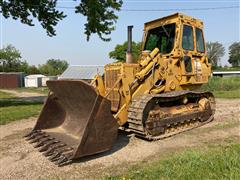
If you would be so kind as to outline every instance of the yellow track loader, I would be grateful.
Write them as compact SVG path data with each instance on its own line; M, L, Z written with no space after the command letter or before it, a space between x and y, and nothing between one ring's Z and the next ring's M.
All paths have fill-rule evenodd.
M198 127L213 120L215 108L215 100L212 93L199 90L201 85L208 82L211 72L211 66L206 55L206 51L203 32L203 22L197 19L178 13L149 22L145 22L141 56L137 59L133 59L131 46L132 42L132 26L128 26L128 47L126 55L126 63L116 62L111 64L105 65L105 72L103 76L97 74L90 84L80 80L56 80L47 82L50 92L35 126L33 129L26 137L31 143L35 143L35 147L52 161L59 165L63 165L75 159L86 156L95 154L109 150L115 142L119 129L125 130L133 133L137 136L149 140L157 140L168 137L187 130Z

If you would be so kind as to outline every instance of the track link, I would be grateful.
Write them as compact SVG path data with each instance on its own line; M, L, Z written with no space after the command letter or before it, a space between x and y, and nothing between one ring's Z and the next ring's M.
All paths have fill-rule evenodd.
M128 131L135 133L135 135L145 139L152 140L157 140L169 137L177 134L203 125L208 123L213 120L213 116L215 111L215 101L213 95L209 92L187 91L175 91L173 92L169 92L161 94L153 95L147 94L137 98L133 100L128 113ZM172 103L181 99L185 97L199 99L204 97L209 99L211 108L201 112L199 111L172 116L168 116L164 117L154 113L154 108L157 104Z

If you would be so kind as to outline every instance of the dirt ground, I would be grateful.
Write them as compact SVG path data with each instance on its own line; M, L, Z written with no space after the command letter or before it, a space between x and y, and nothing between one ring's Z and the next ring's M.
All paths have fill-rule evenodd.
M139 163L155 157L160 157L170 153L173 153L181 149L209 144L214 144L233 139L238 141L240 144L240 99L217 99L217 109L214 121L202 127L159 141L150 142L134 137L129 134L123 132L119 133L118 139L111 151L97 155L82 159L69 165L62 167L58 167L52 163L23 139L23 135L30 131L34 124L36 119L32 118L0 126L0 136L1 140L0 147L0 179L98 179L104 176L108 175L126 168L133 164Z

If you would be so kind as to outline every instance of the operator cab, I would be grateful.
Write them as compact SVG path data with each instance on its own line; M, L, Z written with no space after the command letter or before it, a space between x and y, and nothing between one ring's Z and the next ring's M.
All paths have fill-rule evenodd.
M167 59L170 57L177 59L178 58L182 59L181 68L185 70L185 75L188 76L195 75L201 73L202 69L201 64L208 64L208 60L206 57L206 52L203 31L203 22L200 20L178 13L168 16L152 21L145 23L144 28L144 33L143 44L142 48L144 57L144 52L150 53L152 51L156 48L158 48L163 58Z
M172 15L152 21L145 23L144 31L145 31L143 42L143 48L142 46L143 51L151 51L155 48L158 48L161 54L172 54L173 52L178 50L183 51L191 51L191 54L198 55L196 56L204 55L205 51L205 46L203 32L203 25L202 21L193 18L179 13L177 13Z

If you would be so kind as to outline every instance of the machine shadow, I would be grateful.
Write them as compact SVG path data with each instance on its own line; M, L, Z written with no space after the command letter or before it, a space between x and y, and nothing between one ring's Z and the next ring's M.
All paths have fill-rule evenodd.
M45 98L40 96L38 97L24 97L18 98L4 99L0 99L0 107L6 107L15 106L30 105L43 104L45 99L43 99Z
M27 102L29 102L42 103L42 104L46 101L47 97L45 96L32 96L30 97L21 97L14 99L17 100Z
M118 136L116 141L112 148L108 151L97 154L84 157L80 158L81 159L74 160L71 162L72 164L85 162L95 159L110 155L118 151L124 147L128 145L129 141L129 133L121 130L118 130Z

